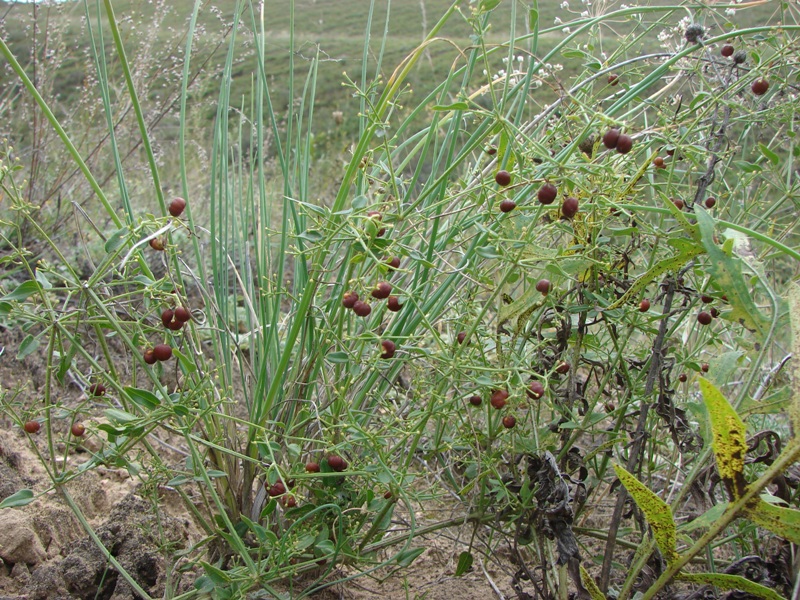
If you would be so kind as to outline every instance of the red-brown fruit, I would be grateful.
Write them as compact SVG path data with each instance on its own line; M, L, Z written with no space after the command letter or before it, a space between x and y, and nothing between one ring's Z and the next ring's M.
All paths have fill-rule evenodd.
M677 210L683 210L684 206L685 206L683 201L681 199L677 198L672 198L671 200L674 205L679 209Z
M389 490L384 493L384 499L388 500L392 499L393 495L391 491Z
M179 217L183 212L186 206L186 202L183 198L177 197L172 200L169 205L168 209L170 214L174 217Z
M94 383L89 386L88 391L90 395L95 396L101 396L105 395L106 389L104 385L100 383Z
M504 187L509 185L511 182L511 174L504 170L499 170L495 176L495 180L497 184Z
M568 197L563 201L561 209L561 213L564 217L569 219L573 218L578 211L579 207L579 203L577 198L572 197Z
M72 424L71 429L71 434L75 437L82 437L85 432L85 426L81 423L77 422Z
M492 406L496 409L502 409L506 405L506 401L510 394L506 390L500 389L494 389L491 395L490 402Z
M353 306L353 310L358 316L363 317L367 317L371 313L371 309L370 305L365 302L359 300L355 302Z
M678 378L681 383L685 383L688 379L687 375L685 373L681 373Z
M510 415L506 415L508 416L503 417L502 422L504 427L508 429L514 428L516 421L515 417Z
M279 481L274 484L268 488L268 494L272 497L281 496L286 493L286 489L283 483Z
M174 316L175 320L179 321L182 323L188 322L191 318L191 312L187 308L182 306L177 306L174 311Z
M551 288L551 284L549 280L545 279L540 279L535 285L535 289L544 295L548 294Z
M633 144L633 140L629 135L625 134L621 134L618 138L616 145L616 149L618 153L622 154L626 154L631 151Z
M474 395L469 398L469 403L473 406L479 406L482 404L482 400L481 396L475 395Z
M697 314L697 320L700 324L704 325L708 325L712 322L713 318L710 313L703 311Z
M391 294L392 288L391 284L387 282L379 282L372 291L371 294L374 298L379 299L385 299Z
M177 331L181 329L184 323L180 321L176 320L172 320L167 326L168 329L172 331Z
M720 50L720 54L724 57L730 57L734 54L735 50L733 45L727 44L722 46Z
M490 155L491 156L496 154L497 150L495 147L491 146L486 149L486 153Z
M171 358L173 353L172 349L169 345L165 344L159 344L153 347L153 355L157 361L166 361Z
M607 80L607 81L609 85L614 86L618 85L619 81L619 76L616 74L609 74Z
M712 197L708 197L707 199L706 197L705 204L706 208L710 209L714 207L716 204L716 198Z
M710 296L706 295L701 295L700 299L701 299L702 302L707 304L713 302L714 300L714 298Z
M146 349L143 354L143 358L146 364L152 365L157 362L153 349Z
M769 87L769 83L765 78L760 78L751 84L751 89L754 94L758 96L764 95L768 91Z
M148 242L151 248L157 251L164 251L165 247L162 238L152 238Z
M311 461L305 464L305 470L309 473L319 473L320 471L320 467L318 463Z
M720 313L718 309L714 307L712 307L710 311L711 316L714 318L718 318L718 317Z
M457 334L457 340L458 344L463 344L466 338L466 332L462 331Z
M701 371L705 373L709 371L709 365L708 363L704 363L702 364L701 365Z
M390 270L394 270L399 268L401 263L400 258L395 256L390 259L386 263Z
M168 328L174 317L174 311L170 309L165 309L161 314L161 321L164 327Z
M545 395L545 389L541 382L534 380L529 383L528 389L525 393L532 399L538 399Z
M554 184L546 183L541 186L537 193L537 198L540 203L544 205L552 204L555 200L557 196L558 192L557 188Z
M41 424L37 421L33 420L26 422L23 426L24 431L29 434L34 434L38 432L41 428Z
M565 361L561 361L555 369L558 374L563 374L561 375L568 373L570 369L570 364Z
M336 455L332 455L327 457L327 463L330 468L337 472L341 472L347 469L348 463L341 457Z
M402 307L397 296L390 296L387 300L387 307L390 311L394 312L398 312Z
M293 508L297 506L297 501L295 497L293 496L288 496L285 500L284 504L286 508Z
M395 353L396 347L395 343L390 340L382 340L381 345L382 349L381 358L388 359L393 357Z
M343 294L342 304L344 307L352 309L356 303L360 299L357 293L352 291L348 291Z
M649 299L645 298L640 302L639 309L640 312L648 312L651 306L651 303Z
M514 201L509 199L505 199L500 203L499 208L501 212L506 213L510 212L515 209L517 205Z
M604 135L602 139L604 145L609 149L613 149L617 146L620 135L620 131L616 128L612 128L607 131Z
M656 168L660 169L664 169L666 165L663 157L658 156L653 160L653 164Z

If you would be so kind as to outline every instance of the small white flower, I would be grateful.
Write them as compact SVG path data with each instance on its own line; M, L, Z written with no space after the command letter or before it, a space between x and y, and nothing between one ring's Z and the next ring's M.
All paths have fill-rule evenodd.
M562 27L562 32L566 34L572 33L570 27L564 27L563 29Z
M585 18L589 16L589 12L587 11L582 11L580 16L583 18Z
M555 17L554 21L554 25L558 25L562 24L562 20L558 17Z
M725 14L728 16L734 16L736 13L736 9L734 8L729 8L725 10Z
M560 8L565 10L569 9L569 4L568 0L564 0L560 5Z

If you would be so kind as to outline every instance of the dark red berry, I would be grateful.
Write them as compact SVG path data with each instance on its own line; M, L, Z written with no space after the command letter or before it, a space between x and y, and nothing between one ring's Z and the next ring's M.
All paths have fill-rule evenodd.
M651 306L651 303L649 299L645 298L640 302L639 309L640 312L648 312Z
M561 375L568 373L570 369L570 365L567 361L562 361L557 365L556 369L555 369L558 374L563 374Z
M680 382L685 383L688 379L687 375L685 373L681 373L678 378Z
M169 345L165 344L159 344L153 347L153 355L157 361L166 361L171 358L173 353L172 349Z
M376 285L376 287L372 290L371 294L374 298L379 299L385 299L391 294L392 288L391 284L387 282L381 282Z
M172 320L167 326L167 328L173 331L177 331L181 329L184 323L183 322L176 320Z
M165 309L161 314L161 321L164 327L168 328L173 319L174 315L174 311L170 309Z
M268 488L268 492L269 496L274 497L281 496L286 493L286 488L282 482L279 481L274 484Z
M482 404L482 400L481 396L475 395L474 395L469 398L469 403L473 406L479 406Z
M706 208L710 209L714 207L716 204L716 198L712 197L708 197L707 199L706 197L705 204Z
M327 457L327 463L330 468L337 472L341 472L347 469L348 464L342 457L335 455L331 455Z
M671 200L674 205L674 206L678 208L678 210L683 210L684 206L685 206L683 201L681 199L677 198L672 198Z
M710 313L703 311L697 314L697 320L700 324L705 325L709 325L712 321L713 318Z
M617 152L621 154L626 154L631 151L633 144L633 140L629 135L625 134L620 134L617 140L616 147Z
M701 371L705 373L709 371L709 365L708 363L704 363L702 364L701 365Z
M529 383L526 393L531 399L538 399L545 395L545 389L543 385L538 380L534 380Z
M157 361L153 349L146 349L143 354L143 358L146 363L150 365L155 364Z
M34 434L38 432L41 428L41 424L37 421L32 420L25 423L23 427L24 431L29 434Z
M612 402L608 402L604 404L604 408L607 413L612 413L615 411L616 407L614 403Z
M700 298L703 303L710 303L714 301L714 298L710 296L706 295L701 295L701 297Z
M545 279L540 279L535 285L535 289L544 295L548 294L551 288L551 284L549 280Z
M567 197L563 202L561 208L561 212L564 217L568 219L573 218L577 214L579 207L579 203L577 198L571 197Z
M609 149L613 149L617 146L620 135L620 131L616 128L612 128L607 131L604 135L602 139L604 145Z
M490 155L495 155L497 151L497 150L495 147L491 146L486 149L486 153Z
M391 491L386 491L384 494L384 499L388 500L392 499L393 495Z
M457 340L458 344L463 344L466 338L466 332L462 331L457 334Z
M501 212L506 213L510 212L516 208L516 204L513 200L507 199L500 202L499 208Z
M734 46L729 44L727 44L722 46L720 50L720 54L724 57L730 57L734 54L735 50Z
M499 389L495 389L492 393L490 400L491 405L496 409L502 409L506 405L506 401L510 394L505 390Z
M619 76L616 74L609 74L607 80L607 81L609 85L614 86L618 85L619 81Z
M398 312L402 307L397 296L390 296L387 300L387 307L390 311L394 312Z
M720 313L718 309L714 307L710 310L711 317L714 318L718 318L718 317Z
M502 422L504 427L508 429L511 429L515 427L516 421L515 417L510 415L506 415L508 416L503 417Z
M297 506L297 501L295 497L293 496L289 496L285 498L284 504L286 508L293 508Z
M148 242L151 248L157 251L164 251L165 247L162 238L152 238Z
M95 396L101 396L105 395L106 389L104 385L100 383L95 383L90 385L88 389L90 395Z
M664 169L666 165L665 164L665 159L662 157L658 156L653 160L653 164L656 168L660 169Z
M305 470L309 473L319 473L320 471L320 467L318 463L311 461L305 464Z
M81 423L77 422L72 424L71 428L71 432L74 437L82 437L85 432L85 426Z
M191 318L191 312L187 308L182 306L177 306L174 311L174 316L175 320L179 321L182 323L188 322Z
M544 205L548 205L553 203L557 196L558 191L556 186L550 183L546 183L542 186L541 186L537 193L537 198L540 203Z
M754 94L758 96L764 95L768 91L769 87L769 83L765 78L760 78L751 84L751 89Z
M499 170L495 176L495 180L497 184L504 187L509 185L511 182L511 174L504 170Z
M370 305L365 302L359 300L354 303L353 307L353 311L360 317L367 317L371 313L371 309Z
M390 259L386 263L390 270L394 270L399 268L401 263L400 258L395 256Z
M390 340L382 340L381 345L382 349L381 358L388 359L393 357L395 353L396 347L395 343Z
M170 214L174 217L179 217L183 212L186 206L186 202L183 198L177 197L172 200L169 205L168 209Z
M358 294L352 291L349 291L344 293L342 300L342 304L344 307L352 309L356 303L359 299Z

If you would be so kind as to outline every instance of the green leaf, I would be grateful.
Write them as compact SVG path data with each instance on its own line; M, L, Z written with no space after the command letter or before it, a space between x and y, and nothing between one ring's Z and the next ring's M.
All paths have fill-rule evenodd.
M325 360L332 363L337 364L343 364L349 362L349 355L345 352L333 352L325 355Z
M125 243L125 236L127 232L127 228L122 228L112 233L104 245L104 249L106 253L112 253L119 248Z
M676 578L685 581L714 586L724 590L738 590L766 600L785 600L782 596L772 589L751 581L740 576L718 573L679 573Z
M589 594L592 600L606 600L606 596L602 592L593 579L583 566L581 564L580 571L581 581L584 587Z
M466 551L462 551L459 556L457 566L455 572L455 576L458 577L464 574L470 570L473 564L473 556L470 552Z
M501 0L481 0L480 7L481 11L489 11L494 9L500 4Z
M760 152L774 165L779 165L780 159L778 155L762 143L758 144Z
M748 506L744 512L751 520L761 527L774 533L795 544L800 544L800 510L782 507L771 504L759 499L757 503Z
M654 538L663 556L670 563L679 558L676 549L677 544L676 527L670 507L654 493L645 486L633 475L619 465L615 465L614 468L618 477L645 516L653 531Z
M228 583L231 581L231 577L224 571L210 564L200 560L200 564L211 581L218 585Z
M746 482L743 475L745 455L747 451L746 430L744 423L720 391L708 379L700 378L700 387L709 416L713 437L712 443L716 458L717 469L725 485L732 500L737 499L743 495L746 487Z
M407 567L419 556L425 551L425 548L413 548L400 552L397 556L396 560L399 565L403 567Z
M12 292L0 298L0 301L24 301L30 296L40 291L40 287L37 281L30 280L21 284Z
M433 108L434 111L444 111L467 110L469 105L465 102L457 102L447 105L435 105Z
M531 8L528 15L529 27L532 32L536 32L538 28L539 18L539 11L535 8Z
M23 340L20 344L19 350L16 356L17 360L21 360L37 350L40 344L39 338L32 335L28 334Z
M702 515L683 525L678 529L683 533L689 532L698 529L707 529L722 516L728 506L728 502L724 502L715 505Z
M129 413L119 409L111 408L104 411L105 416L111 421L116 423L123 424L135 421L138 419Z
M149 391L131 387L124 387L125 391L130 397L133 402L145 409L150 410L156 409L160 404L159 398Z
M24 506L33 501L34 497L33 491L29 489L23 489L5 498L0 504L0 509L7 508Z

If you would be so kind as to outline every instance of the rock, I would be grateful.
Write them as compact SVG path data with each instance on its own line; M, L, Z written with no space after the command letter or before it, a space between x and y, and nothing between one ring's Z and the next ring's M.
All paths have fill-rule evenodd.
M0 511L0 556L6 563L24 563L35 566L47 559L47 554L35 530L32 517L23 511L16 509L7 509Z

